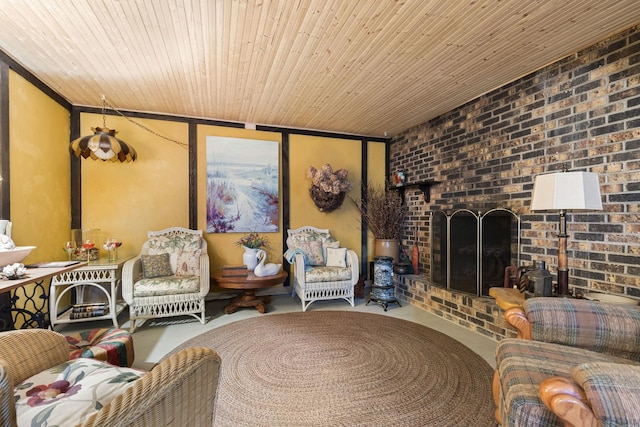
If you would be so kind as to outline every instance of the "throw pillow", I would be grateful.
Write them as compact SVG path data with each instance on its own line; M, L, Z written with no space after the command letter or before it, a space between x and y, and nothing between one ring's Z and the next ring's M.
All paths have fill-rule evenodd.
M327 258L326 267L346 267L346 254L347 248L327 248Z
M330 242L323 241L323 248L322 246L323 252L323 258L326 265L327 257L327 248L339 248L340 246L340 241Z
M200 274L200 268L199 263L200 261L201 249L191 251L183 251L178 254L177 259L176 276L191 276Z
M142 255L141 258L144 278L153 278L158 277L171 276L172 274L170 262L170 255L167 253L156 255Z
M298 243L298 249L304 252L306 264L313 266L325 265L324 264L322 249L322 242L318 240L314 241L307 241Z

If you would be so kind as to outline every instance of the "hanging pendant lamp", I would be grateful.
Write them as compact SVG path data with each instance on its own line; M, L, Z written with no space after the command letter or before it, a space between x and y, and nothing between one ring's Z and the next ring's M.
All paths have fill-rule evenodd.
M137 160L137 154L134 148L115 136L118 131L106 128L106 117L105 113L106 99L103 95L102 99L103 103L102 111L103 117L103 127L92 127L93 135L89 135L75 139L70 145L70 151L78 157L89 158L95 160L129 162Z

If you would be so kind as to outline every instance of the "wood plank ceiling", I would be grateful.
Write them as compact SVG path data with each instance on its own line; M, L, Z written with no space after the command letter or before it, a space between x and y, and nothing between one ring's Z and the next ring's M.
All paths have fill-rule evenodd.
M0 48L75 105L101 106L101 96L120 109L365 135L391 136L438 115L632 25L640 23L640 8L635 0L229 0L0 0Z

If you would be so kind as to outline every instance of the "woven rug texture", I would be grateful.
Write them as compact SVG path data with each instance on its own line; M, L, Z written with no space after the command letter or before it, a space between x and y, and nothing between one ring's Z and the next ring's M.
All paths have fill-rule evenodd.
M187 347L210 347L222 357L221 376L215 405L214 426L495 426L493 402L491 392L492 368L478 355L462 344L446 335L418 324L381 315L342 311L312 311L303 313L271 314L232 323L191 338L171 352Z

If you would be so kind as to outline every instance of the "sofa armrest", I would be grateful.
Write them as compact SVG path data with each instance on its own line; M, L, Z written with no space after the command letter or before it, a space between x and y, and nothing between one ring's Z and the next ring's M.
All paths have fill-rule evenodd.
M579 385L569 379L561 377L552 377L541 382L539 388L539 393L542 401L555 415L563 421L566 427L595 427L598 425L596 417L588 403L585 395Z
M69 346L64 336L56 332L45 329L22 329L0 333L0 357L10 369L10 379L13 384L18 384L31 376L64 362L68 360L70 351Z
M504 314L505 320L514 327L517 331L517 337L522 339L531 340L531 324L527 318L526 314L522 307L513 307L506 310Z
M217 353L210 348L187 348L166 358L124 392L82 423L81 427L107 427L115 425L158 426L211 426L213 422L215 400L221 360Z
M572 346L634 360L640 361L640 310L637 306L621 305L578 299L568 298L538 297L525 300L523 308L531 329L531 339L535 340Z
M596 362L579 365L571 370L572 380L565 378L553 378L543 381L540 386L540 394L544 404L548 407L569 426L624 425L640 425L640 366L608 362Z

